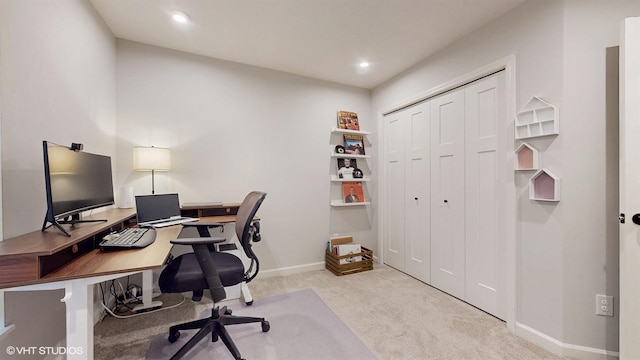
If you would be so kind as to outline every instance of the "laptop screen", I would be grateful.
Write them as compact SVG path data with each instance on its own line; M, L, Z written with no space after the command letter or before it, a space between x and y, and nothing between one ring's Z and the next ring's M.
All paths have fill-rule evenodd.
M137 212L137 219L138 223L142 223L155 220L166 219L181 215L178 194L145 195L139 195L135 197Z

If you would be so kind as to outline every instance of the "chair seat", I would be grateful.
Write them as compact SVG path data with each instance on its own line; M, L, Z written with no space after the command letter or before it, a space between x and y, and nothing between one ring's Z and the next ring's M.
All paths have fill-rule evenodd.
M159 284L160 288L163 293L178 293L209 288L201 268L194 253L187 253L176 258L169 264L165 268L162 272L159 279ZM211 252L212 258L223 286L232 286L241 283L244 279L244 267L242 262L238 257L228 253L220 252Z

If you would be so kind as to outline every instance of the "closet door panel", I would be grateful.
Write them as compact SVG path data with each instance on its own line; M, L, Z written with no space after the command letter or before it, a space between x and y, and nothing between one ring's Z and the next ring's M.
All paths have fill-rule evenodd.
M403 118L406 116L404 112L395 112L384 117L385 135L385 165L386 169L385 188L385 202L386 206L384 218L385 219L384 230L384 263L397 269L403 271L405 270L404 260L405 256L405 220L404 216L405 200L405 189L404 185L405 167L404 159L405 157L405 131Z
M425 102L409 109L406 138L406 163L405 182L406 186L405 211L406 216L405 239L405 263L406 273L426 283L430 283L430 225L429 210L430 206L429 151L429 103Z
M432 285L459 298L464 298L465 255L464 250L465 245L464 208L464 91L458 90L432 99L430 107L431 119L431 236L432 251L431 266L431 277Z
M504 115L503 94L504 73L472 83L465 90L465 161L465 182L466 204L465 208L466 250L466 269L465 300L497 317L504 319L506 313L505 272L505 235L501 229L500 219L504 217L504 199L505 177L508 170L506 155L506 123Z

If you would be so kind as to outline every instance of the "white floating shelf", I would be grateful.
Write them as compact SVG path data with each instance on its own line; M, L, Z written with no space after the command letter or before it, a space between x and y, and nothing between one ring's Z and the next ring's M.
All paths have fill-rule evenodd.
M534 96L516 115L515 124L515 139L521 139L559 134L559 116L557 107L545 101L538 97Z
M371 202L366 202L350 203L346 203L341 200L332 200L331 202L331 206L336 207L343 207L356 206L369 205L370 203Z
M371 133L372 132L358 130L340 129L334 127L331 131L332 133L347 134L353 134L366 135L370 135Z
M555 202L560 201L560 179L548 170L546 169L540 169L529 179L529 197L531 200L544 201L551 201Z
M331 175L331 181L334 182L365 182L370 181L370 177L356 178L339 178L339 177L335 175Z
M369 155L359 155L351 154L343 153L345 154L340 154L333 152L331 156L334 158L364 158L364 159L372 157Z
M538 170L538 150L532 146L526 143L522 143L515 151L515 170L518 171L534 170Z

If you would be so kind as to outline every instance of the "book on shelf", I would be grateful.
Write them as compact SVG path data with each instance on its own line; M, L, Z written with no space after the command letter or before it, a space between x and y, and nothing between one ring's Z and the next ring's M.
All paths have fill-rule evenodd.
M337 114L338 128L348 130L360 130L359 124L358 117L357 113L353 112L345 111L338 111Z
M356 159L342 158L337 158L337 168L338 166L337 174L339 179L354 179L353 175L353 171L357 168L357 163Z
M342 184L343 188L343 201L346 203L358 203L365 202L365 200L362 182L345 182Z
M360 155L365 155L364 140L363 135L349 134L343 134L345 151L347 154Z

